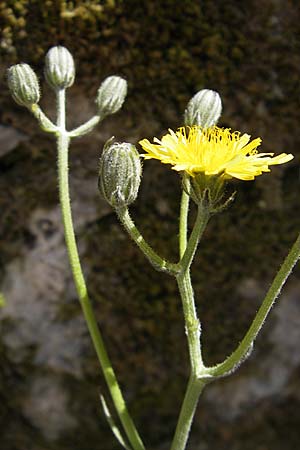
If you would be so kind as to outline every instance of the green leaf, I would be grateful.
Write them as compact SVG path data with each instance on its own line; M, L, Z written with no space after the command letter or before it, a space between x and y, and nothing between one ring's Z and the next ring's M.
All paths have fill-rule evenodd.
M100 394L100 398L104 414L111 429L114 435L118 441L122 446L124 448L127 450L132 450L130 446L126 443L119 429L115 423L113 418L109 410L106 402L103 396L101 395Z

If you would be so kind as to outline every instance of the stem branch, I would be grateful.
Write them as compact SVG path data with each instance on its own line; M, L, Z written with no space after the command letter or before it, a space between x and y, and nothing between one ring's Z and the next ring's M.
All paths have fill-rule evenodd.
M74 129L69 132L69 136L72 137L79 137L92 131L95 127L101 120L102 119L100 115L95 115L85 123Z
M155 269L161 271L166 272L173 275L177 274L179 270L178 265L171 263L164 259L159 256L149 245L145 240L131 218L127 207L116 209L116 212L119 218L119 219L130 236L135 242L140 249Z
M207 373L212 376L220 376L230 372L240 365L251 348L271 309L280 293L282 288L300 257L300 235L299 235L288 254L273 281L260 308L259 309L248 331L242 341L234 352L223 362L213 367L206 368Z

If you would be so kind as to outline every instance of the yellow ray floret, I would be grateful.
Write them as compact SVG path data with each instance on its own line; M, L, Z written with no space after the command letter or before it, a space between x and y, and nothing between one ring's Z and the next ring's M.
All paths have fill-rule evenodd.
M273 158L274 153L258 153L256 149L261 143L260 137L250 141L250 135L246 134L241 134L237 131L233 132L229 129L225 128L220 128L216 126L204 129L199 126L194 126L189 128L180 128L175 132L169 129L169 133L163 136L161 140L154 138L154 145L145 139L139 142L143 149L146 153L142 155L145 159L157 159L166 164L171 164L173 169L177 171L184 171L193 176L201 172L207 175L224 175L228 178L234 177L243 180L252 180L257 176L270 171L269 166L286 163L292 159L294 155L283 153Z

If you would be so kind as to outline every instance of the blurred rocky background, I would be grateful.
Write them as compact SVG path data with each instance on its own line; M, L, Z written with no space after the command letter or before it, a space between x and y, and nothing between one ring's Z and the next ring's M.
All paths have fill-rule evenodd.
M99 393L107 393L77 300L65 250L57 193L55 143L51 136L43 134L30 114L11 100L4 76L8 65L26 61L37 71L42 85L42 106L53 118L56 112L53 94L43 81L43 62L46 51L53 45L63 44L73 53L77 68L76 84L68 91L68 127L75 127L95 113L94 98L100 83L107 75L117 74L125 77L129 84L128 98L121 112L107 119L90 135L73 141L70 157L70 179L75 225L85 274L107 345L131 412L149 449L169 449L188 376L187 349L180 303L174 280L153 270L125 234L112 211L100 198L97 191L97 166L103 143L111 136L134 143L145 137L160 136L169 128L180 126L185 105L191 96L201 88L215 89L222 95L224 110L220 124L263 138L263 151L295 153L295 160L252 182L237 182L233 186L239 193L232 207L211 220L195 261L193 276L199 314L203 323L203 343L206 363L219 362L234 349L246 331L275 273L299 231L299 122L300 66L299 3L295 0L198 1L194 0L94 0L76 1L4 0L0 6L0 72L0 282L7 304L0 312L0 450L110 450L119 449L101 412ZM208 386L200 402L189 445L190 450L293 450L299 446L300 388L300 267L293 273L257 342L251 357L235 375ZM162 255L176 261L180 187L178 175L156 161L144 163L144 174L139 198L132 208L132 214L145 236Z

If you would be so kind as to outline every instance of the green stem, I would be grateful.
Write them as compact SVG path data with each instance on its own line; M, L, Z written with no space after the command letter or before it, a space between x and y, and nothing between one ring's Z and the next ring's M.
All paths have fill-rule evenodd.
M92 118L82 125L70 131L69 134L70 137L79 137L83 135L88 133L94 129L97 124L101 121L102 117L98 115L96 115L92 117Z
M38 104L33 104L29 109L37 120L42 130L46 132L56 134L57 132L57 126L53 124L51 120L47 117Z
M186 333L188 342L191 372L183 403L181 409L176 429L171 448L171 450L184 450L186 446L199 397L206 383L200 378L205 369L202 358L200 339L201 333L201 324L197 316L190 274L190 268L199 240L203 233L209 219L209 212L205 209L199 207L195 224L183 255L180 262L181 271L176 277L182 301L185 323ZM183 197L181 212L182 216L180 222L180 233L186 233L187 213L187 205L186 198ZM181 246L181 252L184 247L184 237Z
M180 212L179 231L179 251L180 257L181 259L186 249L187 243L187 223L189 207L189 196L183 189L182 193L181 202ZM185 183L190 183L188 178L187 182Z
M192 262L194 256L199 242L206 227L209 219L209 211L206 209L199 206L198 208L196 221L193 230L189 239L184 253L181 259L180 264L182 271L188 271Z
M194 295L189 271L177 276L177 280L179 291L181 296L184 315L186 332L188 343L191 371L192 375L199 377L203 369L202 355L200 345L201 325L197 315L194 299Z
M164 259L159 256L149 245L145 240L141 234L131 218L127 207L116 209L116 212L121 222L128 233L155 269L174 275L176 275L179 270L178 265L171 263Z
M211 368L206 368L207 373L212 376L220 376L232 371L233 370L238 367L250 351L254 341L263 325L271 309L280 293L282 288L300 257L300 235L299 235L273 281L271 286L248 331L242 341L234 352L223 362Z
M174 438L172 443L171 450L184 450L186 446L190 432L197 405L199 400L200 395L205 385L205 384L195 377L191 375L189 380L181 410Z
M80 262L73 226L69 192L68 165L68 150L70 138L65 128L65 91L60 89L57 93L58 107L58 115L57 122L58 130L57 134L59 190L61 207L67 248L71 267L76 287L77 292L92 340L110 393L117 412L128 438L134 450L144 450L144 446L131 418L128 411L103 341L94 313L88 294Z

